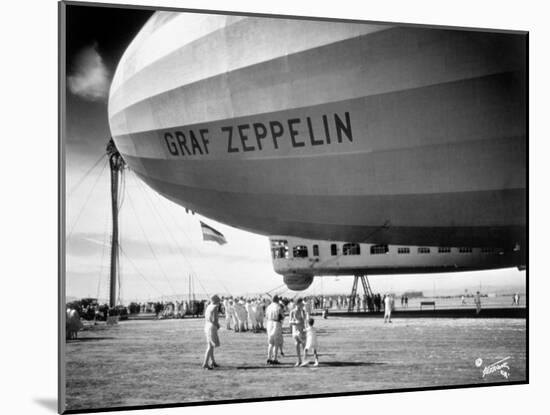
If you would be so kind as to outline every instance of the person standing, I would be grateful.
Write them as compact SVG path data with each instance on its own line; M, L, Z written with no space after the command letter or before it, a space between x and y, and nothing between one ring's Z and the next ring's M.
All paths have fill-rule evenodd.
M214 357L214 348L220 346L220 343L218 335L219 324L218 317L220 299L217 295L213 295L210 302L205 311L205 331L207 346L202 367L206 369L213 369L214 367L218 367Z
M479 315L481 310L481 298L479 290L478 292L477 290L474 300L476 307L476 315Z
M312 305L312 301L311 298L307 298L306 303L305 301L305 306L306 318L308 318L309 319L312 314L313 309Z
M246 331L247 319L247 313L245 308L244 305L241 300L236 299L234 303L234 313L236 317L237 322L238 330L235 327L235 331L242 332Z
M279 303L279 296L275 295L272 300L271 304L266 309L265 316L266 314L266 327L268 343L267 364L279 364L277 357L278 349L282 347L282 323L281 316L282 312Z
M255 310L251 302L250 298L247 298L244 307L246 311L246 315L247 323L246 321L247 329L248 330L252 330L252 332L256 332L255 317Z
M305 344L306 339L305 328L305 321L306 317L305 312L303 306L303 301L300 297L296 302L296 306L290 313L289 320L290 318L290 324L292 328L292 336L295 342L296 351L297 357L297 362L294 366L300 366L302 363L302 355Z
M381 297L379 293L378 292L375 296L374 300L375 306L375 311L376 313L380 312L381 306Z
M368 310L370 313L374 312L374 309L373 298L370 294L368 297L367 295L367 306Z
M263 300L258 299L257 302L256 317L257 321L257 325L259 328L259 330L263 331L264 329L264 325L265 309Z
M319 363L317 351L318 347L317 339L317 335L314 326L313 328L314 323L314 319L309 317L308 322L308 326L306 329L306 344L304 350L304 357L303 361L302 366L306 366L310 363L308 359L308 352L312 352L315 360L314 365L318 367Z
M226 326L226 330L231 330L231 319L230 315L231 313L230 309L229 298L225 297L223 300L224 315Z
M391 295L388 294L384 296L384 323L388 322L391 323L391 315L393 303Z
M233 329L235 332L239 332L239 326L236 309L237 299L235 298L234 300L230 300L229 304L230 308L230 313L231 321L233 325Z

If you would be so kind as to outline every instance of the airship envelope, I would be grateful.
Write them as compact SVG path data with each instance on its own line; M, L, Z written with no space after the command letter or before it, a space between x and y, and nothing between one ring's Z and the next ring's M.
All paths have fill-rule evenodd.
M203 215L229 225L267 235L292 235L314 239L443 246L513 246L524 243L526 214L526 36L515 33L438 29L410 26L188 13L155 12L127 49L118 65L109 94L109 120L114 142L128 165L144 182L169 199Z

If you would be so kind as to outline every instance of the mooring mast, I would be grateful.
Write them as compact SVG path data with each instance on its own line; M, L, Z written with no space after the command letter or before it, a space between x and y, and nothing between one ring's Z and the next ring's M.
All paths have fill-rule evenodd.
M348 312L352 312L356 304L356 297L358 290L358 280L361 280L363 288L364 294L373 297L373 293L369 282L367 274L355 274L354 279L350 300L348 307Z
M106 148L106 151L109 158L111 177L111 190L112 212L112 224L111 247L110 272L110 287L109 306L113 308L116 304L116 290L117 274L119 262L119 239L118 230L119 196L120 188L119 184L122 178L124 168L126 164L118 151L114 142L111 137Z

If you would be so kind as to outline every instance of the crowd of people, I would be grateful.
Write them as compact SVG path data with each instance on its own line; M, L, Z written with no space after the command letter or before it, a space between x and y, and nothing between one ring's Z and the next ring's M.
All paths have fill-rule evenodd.
M128 318L129 311L127 307L120 305L111 307L107 304L100 304L94 299L82 299L82 300L70 302L66 304L66 308L75 311L80 316L78 317L88 321L107 321L109 317L116 316L121 320L124 320Z
M318 367L319 363L317 350L318 346L312 311L313 307L311 299L305 301L301 297L295 300L283 299L276 295L272 299L260 298L246 300L237 298L221 298L213 294L205 311L205 333L207 346L202 367L206 369L213 369L219 365L215 362L214 350L221 345L218 334L220 326L219 318L220 314L224 314L226 329L241 332L250 330L254 332L267 332L267 365L280 365L278 358L284 354L283 322L285 318L285 312L289 312L289 322L291 329L291 334L296 350L297 359L295 366L305 366L309 364L308 355L312 355L314 359L313 365Z
M358 294L354 296L346 295L312 296L306 299L311 302L311 307L314 309L329 310L333 309L338 310L351 310L359 312L374 312L378 313L382 310L385 298L378 293L377 294L369 295L365 294L361 295Z
M281 297L276 295L272 298L262 297L224 297L212 296L210 300L164 301L138 303L134 302L127 306L110 307L106 304L100 304L94 299L84 299L67 304L67 338L76 338L76 333L82 326L76 327L75 320L107 321L112 315L119 319L127 319L129 314L154 313L157 319L193 317L205 317L208 346L203 367L212 368L217 366L214 357L214 348L220 346L217 331L219 327L219 316L224 315L225 329L239 333L248 332L266 332L268 337L267 364L279 364L278 356L284 356L283 345L282 325L285 315L289 314L289 323L298 358L296 365L308 364L307 356L310 352L318 365L317 344L313 315L319 315L327 319L329 310L333 310L380 313L384 311L384 323L391 323L391 314L395 307L395 300L393 294L376 295L315 295L297 299ZM481 310L481 296L479 291L473 296L477 315ZM409 297L404 293L400 299L402 308L408 308ZM512 305L520 305L520 296L516 293L512 298ZM465 296L461 295L462 304L465 305Z
M219 337L217 332L220 327L219 316L223 314L225 319L225 329L237 332L266 332L268 346L266 364L271 365L280 364L278 356L284 356L283 320L288 312L291 337L295 345L297 360L294 366L305 366L309 364L308 355L313 355L315 367L319 364L317 349L318 347L316 331L314 326L315 322L313 316L322 308L322 317L327 318L327 310L334 307L341 308L348 307L350 301L372 312L378 312L384 307L384 322L391 322L391 312L394 307L394 297L389 294L382 296L378 294L371 297L367 296L348 297L344 296L316 296L294 299L282 298L277 295L270 299L265 298L221 297L213 295L205 310L205 332L207 344L203 365L204 369L212 369L217 367L214 356L214 349L220 345Z
M128 306L118 305L112 308L107 304L98 303L97 299L86 298L68 303L66 308L76 311L81 319L92 321L106 321L114 315L119 320L127 320L129 315L146 314L154 314L157 319L176 319L188 317L204 317L209 300L191 300L132 302ZM265 330L265 311L271 300L265 297L238 297L229 296L220 298L219 313L224 315L226 328L238 332L252 331L256 332ZM346 296L342 295L320 295L310 296L303 299L303 307L307 315L311 316L317 312L326 318L329 310L340 311L352 310L359 312L381 312L384 308L386 295L375 294L371 296L367 295ZM279 305L283 313L289 313L296 305L292 298L279 297Z
M208 300L191 300L132 302L127 306L119 305L111 307L107 304L100 303L95 299L90 298L68 303L67 307L77 311L81 317L87 320L105 321L108 316L118 316L124 319L129 315L154 313L156 318L161 319L192 317L202 317L208 304ZM371 295L358 295L354 296L336 295L317 295L304 298L304 308L308 310L310 314L315 310L320 312L326 310L345 311L349 309L359 312L381 312L384 308L384 301L385 295L375 294ZM221 313L225 315L227 310L231 317L231 325L237 326L237 330L257 330L263 327L263 315L269 299L260 297L238 297L229 296L220 298ZM280 297L281 303L287 313L294 304L292 298ZM401 302L405 301L403 296Z
M204 315L207 346L203 364L203 368L212 369L218 366L214 356L214 349L220 346L218 331L220 327L219 316L223 314L225 321L225 328L240 333L249 331L256 332L267 332L267 365L279 365L279 356L284 356L284 341L282 327L285 315L289 314L289 323L297 357L296 366L304 366L309 364L308 355L313 355L315 367L319 364L317 349L317 337L314 325L315 321L313 316L321 310L323 318L327 318L328 309L353 309L374 312L379 312L383 306L385 310L384 322L391 321L391 311L394 306L393 296L387 295L381 296L377 294L372 296L365 295L349 296L311 296L304 299L284 298L276 295L272 298L260 297L249 298L241 297L221 297L214 295L209 300L170 301L158 302L132 303L127 307L122 306L110 307L106 304L99 304L95 299L86 299L67 304L67 328L69 338L75 338L79 328L74 328L74 322L82 317L88 320L105 320L110 316L117 316L142 313L154 313L157 319L172 318L183 318L187 315L196 317Z

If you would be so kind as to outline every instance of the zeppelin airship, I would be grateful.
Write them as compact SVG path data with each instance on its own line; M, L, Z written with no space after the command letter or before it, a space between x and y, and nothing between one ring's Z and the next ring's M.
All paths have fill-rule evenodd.
M420 274L486 270L517 267L520 271L525 269L525 253L518 246L510 250L499 248L483 247L479 248L465 247L417 246L354 243L346 242L312 240L287 236L274 236L269 236L274 271L283 276L283 281L290 290L302 291L308 288L316 276L356 276L398 274Z
M404 245L494 247L513 250L526 245L527 34L515 32L437 29L414 26L190 13L156 12L135 37L120 60L110 90L108 113L112 136L124 160L141 179L166 198L210 218L255 233L357 243Z

